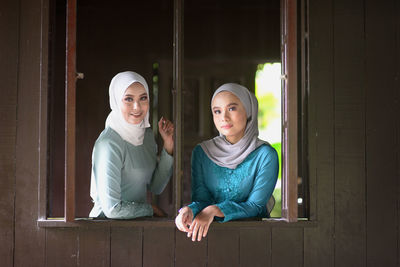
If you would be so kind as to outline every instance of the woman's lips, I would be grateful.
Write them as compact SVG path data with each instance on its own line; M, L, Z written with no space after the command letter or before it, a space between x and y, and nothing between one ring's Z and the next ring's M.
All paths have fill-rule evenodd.
M224 125L220 127L223 129L229 129L233 126L231 125Z
M142 113L136 114L132 114L134 113L130 114L135 117L136 118L137 118L141 117Z

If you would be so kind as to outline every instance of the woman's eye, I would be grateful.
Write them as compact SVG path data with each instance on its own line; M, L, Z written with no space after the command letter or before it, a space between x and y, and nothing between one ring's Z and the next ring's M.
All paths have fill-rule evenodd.
M214 114L220 114L222 112L219 110L214 110Z
M231 107L230 106L229 111L235 111L236 109L236 107Z
M133 98L131 97L127 97L123 100L126 102L132 102L133 100Z
M147 100L147 96L143 96L139 99L142 101L146 101Z

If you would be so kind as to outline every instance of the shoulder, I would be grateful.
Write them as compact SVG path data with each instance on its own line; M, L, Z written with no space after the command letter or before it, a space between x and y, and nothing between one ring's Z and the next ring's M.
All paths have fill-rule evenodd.
M276 150L271 145L267 144L263 144L253 151L249 156L253 156L255 158L259 159L263 161L272 162L278 162L278 155Z
M202 144L197 144L194 148L192 152L192 157L202 157L202 156L206 155L201 145Z
M203 149L201 146L201 144L197 144L192 151L191 160L192 164L195 163L197 164L204 163L204 161L207 157L208 158Z
M260 154L272 156L276 156L277 155L277 151L272 146L268 144L262 144L262 145L258 147L258 148L254 151Z
M108 127L102 131L95 143L94 148L94 153L100 152L104 152L105 150L110 151L120 151L124 148L125 144L125 142L118 133L109 127Z
M192 152L195 153L202 153L200 152L204 153L204 152L200 144L197 144L194 148Z

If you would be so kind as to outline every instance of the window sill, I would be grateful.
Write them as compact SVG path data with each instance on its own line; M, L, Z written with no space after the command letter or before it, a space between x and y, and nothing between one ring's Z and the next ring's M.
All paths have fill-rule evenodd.
M150 227L175 228L175 223L174 219L168 218L144 218L128 220L117 220L107 219L103 220L87 218L78 218L73 222L66 222L61 218L56 218L52 219L39 219L37 222L38 227L45 228L66 228L75 227L79 228L96 227ZM280 218L273 218L271 219L261 219L234 221L223 223L214 222L212 227L236 227L287 227L313 227L317 226L317 222L299 218L298 222L288 222Z

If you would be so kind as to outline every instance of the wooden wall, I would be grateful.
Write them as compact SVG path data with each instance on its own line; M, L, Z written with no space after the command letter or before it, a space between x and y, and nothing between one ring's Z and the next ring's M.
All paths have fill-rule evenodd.
M42 48L46 46L46 15L47 10L46 1L7 0L0 3L1 54L0 67L1 78L0 119L0 253L2 266L338 266L400 266L400 168L399 76L400 68L400 5L397 0L363 0L347 1L343 0L309 1L310 27L310 191L313 221L290 224L266 222L236 222L224 224L213 224L208 238L200 243L192 243L181 233L176 231L172 221L143 223L131 222L83 223L78 227L52 228L38 227L38 183L45 160L45 152L39 150L43 135L39 126L43 110L40 104L43 83L47 80L41 65Z
M1 94L8 97L0 97L0 238L2 245L0 245L0 257L4 266L13 266L14 238L14 221L16 167L16 156L17 108L18 65L19 17L19 2L8 1L7 5L1 4L0 23L0 32L2 36L0 39L0 45L1 49L0 56L0 78L2 82L0 89Z

